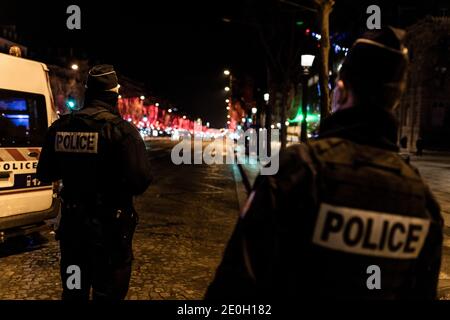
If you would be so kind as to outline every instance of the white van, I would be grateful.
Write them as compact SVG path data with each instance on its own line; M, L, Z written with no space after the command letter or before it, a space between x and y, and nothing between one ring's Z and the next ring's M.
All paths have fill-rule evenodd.
M33 232L47 220L57 216L59 209L59 202L56 192L56 185L42 183L36 179L36 168L42 146L48 126L57 119L57 113L55 109L51 92L48 69L45 64L30 60L0 53L0 243L8 236Z

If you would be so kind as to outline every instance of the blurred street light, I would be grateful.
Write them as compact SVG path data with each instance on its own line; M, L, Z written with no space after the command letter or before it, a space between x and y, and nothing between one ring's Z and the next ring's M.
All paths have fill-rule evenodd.
M269 97L270 97L269 93L265 93L264 96L264 101L267 103L269 101Z
M308 80L310 72L310 69L314 62L315 56L307 54L305 55L301 55L301 65L303 69L302 80L302 116L303 118L301 124L301 130L300 141L306 142L307 138L307 110L308 96L307 98L308 90L307 86L308 84Z
M231 101L228 99L226 99L225 102L228 103Z
M183 119L186 119L186 116L184 114Z
M225 108L228 110L230 110L230 107L228 106Z
M145 98L145 96L141 95L140 98L140 100L144 100Z
M307 54L305 55L301 55L301 66L305 68L310 68L313 64L315 57L316 56Z
M227 92L230 91L230 87L226 86L228 87L226 87L223 89Z
M252 114L256 114L257 113L257 109L258 108L254 107L251 109L252 113Z
M224 70L224 75L228 76L229 74L230 76L230 71L228 70Z
M159 103L155 103L155 106L158 107L159 107L160 104Z
M172 113L172 109L168 109L168 112L171 113Z
M76 64L72 64L71 67L72 70L78 70L79 68L80 67Z

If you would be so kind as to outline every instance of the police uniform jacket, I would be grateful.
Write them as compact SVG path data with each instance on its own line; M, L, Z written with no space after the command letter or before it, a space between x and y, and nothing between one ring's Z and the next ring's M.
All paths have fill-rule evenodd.
M136 127L121 118L115 105L106 94L96 99L90 99L84 108L77 112L65 115L53 123L49 129L39 161L37 171L38 179L44 182L53 182L61 179L63 183L62 199L66 201L79 202L99 201L105 205L115 207L132 207L132 196L143 193L149 185L152 179L149 161L144 143Z
M281 156L279 172L275 175L258 177L225 251L223 259L206 294L207 299L271 298L276 299L320 298L339 299L435 299L440 265L442 240L442 220L438 204L416 170L398 157L396 144L397 134L396 122L389 112L378 109L355 107L337 112L325 121L318 140L288 148Z

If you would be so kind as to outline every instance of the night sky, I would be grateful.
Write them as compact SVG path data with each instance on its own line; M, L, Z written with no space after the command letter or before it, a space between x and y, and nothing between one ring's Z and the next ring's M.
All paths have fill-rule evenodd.
M246 19L263 1L244 0L238 1L223 0L197 1L93 1L22 1L2 0L0 7L0 25L16 24L22 42L31 48L44 47L74 47L87 54L91 62L114 64L118 71L132 78L144 82L154 95L167 99L193 116L200 116L216 126L223 126L225 117L225 94L223 90L226 80L222 73L225 68L230 68L235 74L252 76L264 84L265 54L253 29L241 23L226 23L221 20L225 17L238 22ZM379 3L382 8L382 22L395 24L397 11L393 7L393 3L403 3L424 8L421 12L425 14L429 5L439 1L361 1L337 0L331 23L332 31L350 31L354 34L360 32L366 15L365 8L368 4ZM82 31L69 31L66 27L66 7L71 4L79 4L82 12ZM302 20L314 22L310 14L298 13ZM300 1L307 4L311 1Z

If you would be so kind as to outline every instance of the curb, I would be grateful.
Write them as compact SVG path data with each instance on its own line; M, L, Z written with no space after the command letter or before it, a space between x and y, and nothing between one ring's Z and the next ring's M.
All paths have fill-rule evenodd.
M242 178L242 181L245 187L248 196L250 194L252 187L251 183L250 182L246 172L245 171L244 166L243 168L242 164L237 164L238 168Z
M249 192L244 181L245 178L247 180L247 184L249 184L248 179L240 165L236 164L234 164L232 168L234 180L235 180L236 192L239 208L239 212L243 208L246 202L248 195Z
M247 199L253 188L254 181L256 178L256 176L253 176L251 170L246 170L245 165L237 163L239 164L234 164L233 169L233 173L236 184L236 190L240 208L242 208L245 204Z

